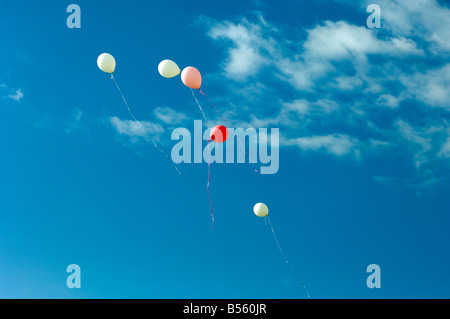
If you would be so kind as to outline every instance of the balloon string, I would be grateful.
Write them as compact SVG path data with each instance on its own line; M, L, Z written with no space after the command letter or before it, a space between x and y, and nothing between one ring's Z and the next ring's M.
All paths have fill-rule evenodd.
M228 124L227 120L223 117L221 113L216 106L204 92L200 89L199 88L199 92L205 97L206 97L210 104L214 107L216 111L220 116L224 122L228 125Z
M193 90L191 89L193 88L190 88L192 95L198 106L206 122L207 120L207 119L203 111L201 106L196 97Z
M215 109L216 111L222 119L227 125L228 127L228 122L223 116L216 106L206 94L206 93L199 89L199 91L209 102ZM247 153L244 146L242 144L237 138L236 134L235 136L234 136L236 140L240 145L244 151L245 155L248 156L249 161L252 165L255 172L258 173L258 170L256 169L254 164L251 159L249 154L247 154Z
M207 188L207 192L209 200L211 213L212 223L212 228L214 231L214 217L212 205L209 189L210 183L210 151L209 142L212 140L208 140L207 142L208 152L208 175Z
M268 223L270 227L275 241L279 250L283 257L285 262L288 266L290 270L294 275L296 279L305 290L307 295L307 298L310 298L310 295L308 290L306 286L301 280L295 272L284 253L275 234L272 224L269 217L267 215L265 218L265 222L267 226L267 222Z
M150 137L147 133L145 129L140 122L135 117L131 111L131 110L128 104L122 91L116 81L113 74L111 72L111 78L113 81L120 94L125 104L130 115L133 119L139 126L143 132L144 133L144 137L147 141L151 141L156 149L160 152L169 160L172 165L181 176L181 172L178 169L173 163L170 159L169 157L163 150L159 148L153 138Z

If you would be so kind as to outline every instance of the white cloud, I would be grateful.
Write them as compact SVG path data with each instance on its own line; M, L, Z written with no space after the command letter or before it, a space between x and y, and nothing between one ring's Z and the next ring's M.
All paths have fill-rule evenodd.
M117 117L111 117L110 122L119 134L126 135L132 137L145 137L149 134L151 136L155 134L158 135L165 131L161 125L152 123L151 122L141 121L140 122L129 120L122 120Z
M373 179L379 183L391 186L394 186L398 184L399 182L398 178L397 178L390 176L373 176Z
M283 109L290 112L295 112L298 116L299 114L299 118L305 116L303 115L307 114L310 109L310 106L308 101L304 99L299 99L291 102L287 102L283 103L284 108Z
M291 129L297 126L300 120L304 124L312 119L338 110L339 106L336 102L328 99L323 99L313 102L311 102L305 99L298 99L288 102L280 102L281 107L278 114L273 114L269 117L260 118L252 114L250 123L252 127L264 127L273 126L273 125L286 127Z
M223 70L229 78L238 81L244 81L249 77L255 75L265 66L275 68L277 76L285 80L298 89L307 90L314 90L314 81L323 77L335 70L334 62L345 60L353 61L357 70L364 74L368 65L367 59L369 55L381 55L397 57L411 56L422 56L423 52L413 40L402 37L393 37L385 39L380 39L368 28L351 24L344 21L327 21L307 30L307 37L303 44L299 43L295 45L290 40L283 38L279 35L279 29L271 25L258 16L259 24L250 22L246 19L242 19L238 22L234 23L230 21L220 22L208 21L208 34L212 39L226 43L231 43L228 49L228 55L223 64ZM341 75L335 80L334 85L341 89L348 90L356 88L362 85L363 81L362 77L350 77Z
M8 97L18 102L24 97L24 95L21 89L17 89L19 90L16 90L14 94L12 94L8 95Z
M394 0L377 0L375 3L381 7L381 28L389 30L392 33L402 36L422 39L432 54L437 54L450 51L450 43L448 40L450 37L450 11L449 4L443 1L429 0ZM354 7L355 3L359 3L361 11L366 14L366 7L370 4L375 2L371 0L333 0L335 2Z
M400 96L394 96L390 94L381 94L377 100L377 103L381 105L390 107L391 108L395 108L399 106L399 104L404 98Z
M445 142L443 143L441 148L438 154L439 156L443 157L450 158L450 130L448 130L448 136Z
M450 110L450 63L449 63L439 68L428 70L424 72L416 72L411 75L404 75L400 76L400 80L407 90L409 95L410 95L429 106L446 108Z
M440 4L434 0L398 0L394 1L386 0L379 0L378 3L382 9L381 14L383 26L391 30L395 33L410 37L418 37L424 40L429 45L429 49L434 53L445 52L450 52L450 42L447 40L450 39L450 9L446 6Z
M271 39L265 39L261 32L261 26L250 22L243 18L240 23L236 24L228 21L223 23L217 23L209 30L208 35L215 40L223 39L233 44L228 49L228 57L223 65L223 69L228 77L237 81L241 81L245 80L250 76L256 75L259 72L260 68L268 63L268 59L264 56L263 51L272 46Z
M303 137L288 139L283 140L283 144L292 146L296 146L303 150L308 151L317 151L323 149L329 153L337 156L341 156L353 153L353 154L357 154L356 145L357 147L358 141L354 138L352 138L346 135L340 134L335 134L333 135L315 136Z
M84 113L81 109L77 108L72 112L72 118L68 125L67 130L66 128L66 133L70 133L81 129L86 130L86 127L81 124L83 123L81 123Z
M353 25L343 21L332 22L327 20L323 25L319 25L308 31L308 38L303 46L307 55L317 58L323 58L329 60L336 60L370 54L387 54L395 56L400 56L408 54L424 54L417 47L416 43L410 39L394 37L384 40L377 38L371 30L364 26Z
M275 26L262 19L260 15L251 20L250 18L224 22L208 21L209 35L216 42L225 46L226 51L221 70L231 79L227 99L230 113L240 117L234 123L241 121L255 127L280 126L283 130L283 136L303 136L294 138L283 138L282 145L293 146L306 151L326 152L337 156L350 155L359 156L361 151L365 157L393 151L392 156L407 155L413 158L413 166L422 173L439 158L444 159L450 157L450 142L445 135L445 120L450 114L444 113L450 109L450 63L448 55L435 53L450 51L450 41L442 42L450 29L450 11L433 0L412 3L412 1L381 1L382 31L367 29L364 23L357 25L344 21L324 21L295 33L306 35L300 38L287 38L284 30L290 26ZM264 88L248 94L234 94L245 91L246 86ZM445 22L439 10L449 13ZM420 22L435 17L437 22ZM365 11L364 1L360 1L361 9ZM393 21L394 16L400 16L399 21ZM253 77L256 73L264 76Z
M302 47L292 56L292 52L285 52L277 64L284 78L296 88L306 90L312 90L315 85L314 81L337 71L334 63L346 60L352 61L355 69L360 74L351 77L340 74L332 85L343 90L350 90L363 85L363 76L369 68L368 55L378 55L398 57L411 56L420 56L424 54L414 41L402 37L398 38L394 37L382 40L377 38L372 31L365 27L353 25L343 21L334 22L326 20L324 23L308 30L308 36Z
M160 120L165 123L174 125L179 124L184 121L188 119L188 118L185 114L178 112L177 112L172 109L168 107L157 107L154 111L154 115Z
M343 76L337 77L335 80L335 84L332 84L332 86L340 90L344 91L348 91L360 88L363 84L363 82L359 77L355 77L347 76Z
M414 157L414 163L416 168L420 168L423 164L429 160L429 154L432 150L433 146L432 144L433 140L432 136L436 131L440 131L443 129L441 128L432 127L424 129L417 129L411 126L411 125L400 119L396 121L396 125L402 137L416 146L416 149Z

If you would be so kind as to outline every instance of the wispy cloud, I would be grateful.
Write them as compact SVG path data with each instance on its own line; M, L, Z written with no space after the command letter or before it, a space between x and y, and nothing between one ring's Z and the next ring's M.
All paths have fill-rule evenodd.
M308 151L313 151L324 150L331 154L338 156L342 156L351 154L354 155L359 155L357 148L358 141L354 138L350 137L346 135L338 134L333 135L314 136L294 138L290 139L283 139L282 144L291 146L293 145L298 147L303 150Z
M68 124L67 128L66 129L66 133L69 133L80 130L85 130L86 132L87 128L82 124L82 119L84 115L84 113L81 109L77 108L75 109L74 109L72 113L72 117Z
M450 158L450 141L447 122L450 118L450 76L450 47L447 40L450 28L449 9L434 0L405 1L383 1L379 4L382 8L383 30L370 30L364 25L356 25L346 21L322 21L301 31L305 36L300 39L287 38L286 25L276 25L265 20L262 13L258 13L241 18L219 21L203 17L199 19L212 41L225 49L226 53L218 71L229 78L226 105L230 113L235 116L235 123L259 127L276 126L282 128L284 138L280 145L295 147L307 152L324 152L336 156L366 157L387 154L407 156L412 159L410 163L417 171L417 175L432 181L434 169L425 178L422 172L439 160ZM366 1L360 1L361 9L365 13ZM350 1L336 1L348 6Z
M400 80L405 87L409 95L429 106L436 107L441 107L450 110L450 62L441 67L436 69L432 68L423 72L416 72L411 75L404 75L400 76Z
M263 27L267 26L262 16L259 14L258 19L259 24L250 22L244 18L237 24L227 21L219 23L209 20L206 21L211 25L208 35L215 40L223 40L229 43L228 50L228 56L222 65L225 74L230 78L237 81L241 81L245 80L249 77L257 74L260 68L270 63L270 52L275 43L273 39L264 37L263 33Z
M404 100L404 97L402 96L395 96L391 94L387 93L385 94L381 94L377 100L376 99L377 104L385 106L392 108L397 108L402 100Z
M8 95L8 99L9 98L16 101L17 102L19 102L24 96L24 95L21 89L17 89L13 94Z
M450 129L448 129L447 132L448 132L448 136L445 141L442 145L440 150L439 151L438 155L445 158L450 158Z
M424 44L434 53L439 53L450 52L450 44L448 40L450 37L450 9L441 2L430 0L414 0L416 1L400 0L393 1L387 0L380 0L376 2L383 8L382 12L383 26L395 33L410 37L416 37L424 40ZM366 4L366 1L361 2Z
M416 145L418 149L415 154L414 157L415 166L418 168L427 160L426 153L431 151L432 147L431 143L432 139L429 137L424 137L428 134L425 132L420 132L416 130L410 125L402 120L398 120L396 124L397 124L400 133L402 137L403 137L408 141Z
M184 113L178 112L174 110L169 107L159 107L155 108L154 113L155 117L166 124L173 125L177 125L187 120L188 118Z
M138 121L140 122L129 120L123 120L119 118L114 116L109 119L110 122L114 128L119 134L124 135L131 137L144 137L148 135L155 136L159 135L164 132L164 128L159 124L155 124L150 122L144 121Z

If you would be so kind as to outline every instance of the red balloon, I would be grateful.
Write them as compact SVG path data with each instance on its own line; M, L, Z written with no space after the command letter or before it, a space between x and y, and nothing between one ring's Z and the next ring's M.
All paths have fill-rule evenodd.
M228 137L228 130L225 126L221 125L218 125L213 128L210 133L210 139L218 143L221 143L226 141Z

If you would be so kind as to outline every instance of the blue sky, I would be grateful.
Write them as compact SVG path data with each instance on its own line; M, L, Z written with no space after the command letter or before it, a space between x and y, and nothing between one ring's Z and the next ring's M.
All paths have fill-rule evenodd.
M266 202L277 237L291 265L308 287L312 298L450 298L449 256L450 98L450 5L443 1L377 1L381 9L381 29L366 28L366 1L173 1L131 2L127 1L76 1L81 9L81 29L66 28L68 2L38 1L0 1L0 34L3 42L0 61L0 298L305 298L305 293L285 264L267 225L251 211L256 202ZM98 54L109 51L117 61L115 76L136 116L168 154L175 143L169 137L175 127L193 128L193 122L202 116L181 78L165 79L156 70L161 59L172 59L182 68L195 65L203 75L203 89L234 127L280 128L280 170L274 175L257 175L249 164L211 164L211 191L216 230L212 230L206 186L207 164L180 164L181 177L153 146L145 141L137 131L111 79L95 65ZM381 289L370 289L366 285L366 266L377 263L381 269ZM82 289L69 289L66 285L68 264L80 265ZM197 94L209 120L205 128L223 122L205 98Z

